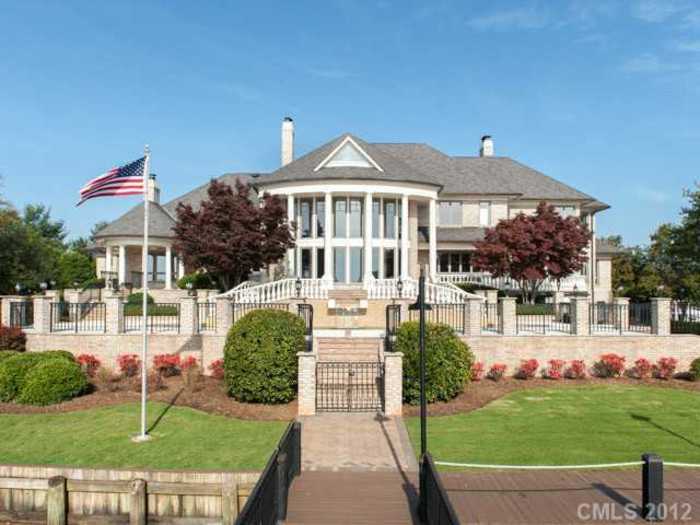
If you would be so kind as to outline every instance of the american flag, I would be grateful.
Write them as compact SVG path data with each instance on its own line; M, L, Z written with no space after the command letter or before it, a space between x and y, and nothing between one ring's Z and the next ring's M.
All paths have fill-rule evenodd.
M144 164L147 157L142 158L120 167L116 167L104 174L88 182L80 191L80 202L76 205L78 206L87 200L98 197L135 195L144 193L143 178Z

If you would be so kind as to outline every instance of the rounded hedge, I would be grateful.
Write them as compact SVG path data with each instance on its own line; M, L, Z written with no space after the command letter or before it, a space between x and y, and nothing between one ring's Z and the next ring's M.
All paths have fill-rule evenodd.
M31 368L25 378L17 399L18 403L37 405L46 405L58 403L68 400L84 392L89 384L86 375L78 364L64 359L46 359Z
M471 366L475 359L467 345L456 336L450 327L440 324L426 323L425 345L426 357L426 398L428 403L450 400L460 394L469 380ZM396 350L403 353L403 398L405 402L412 404L420 403L420 362L419 339L419 322L413 321L402 324L397 331Z
M141 305L142 307L143 301L143 293L141 292L131 293L131 294L127 296L127 304L132 305ZM153 304L156 303L154 299L149 293L146 298L147 304Z
M24 384L27 375L32 368L42 362L57 360L75 363L73 355L69 352L65 351L47 351L45 352L17 353L8 357L0 358L0 401L7 402L12 401L20 392Z
M691 378L695 381L700 381L700 358L695 358L692 362L689 370Z
M236 322L229 331L224 348L224 361L225 381L230 395L240 401L266 403L285 403L294 399L297 391L297 352L305 351L305 326L303 320L297 315L281 310L257 310L249 313Z

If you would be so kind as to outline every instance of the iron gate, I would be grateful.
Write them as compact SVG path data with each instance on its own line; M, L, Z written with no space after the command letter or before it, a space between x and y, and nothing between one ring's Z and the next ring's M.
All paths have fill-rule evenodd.
M316 366L316 410L323 412L357 412L383 410L384 406L383 392L384 372L384 364L380 362L319 362Z

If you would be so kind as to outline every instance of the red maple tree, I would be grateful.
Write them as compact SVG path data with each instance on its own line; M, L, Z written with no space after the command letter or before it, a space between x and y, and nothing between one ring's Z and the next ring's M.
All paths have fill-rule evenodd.
M588 258L586 250L591 237L587 226L576 217L562 217L552 206L541 202L533 215L519 214L511 219L500 221L495 227L487 229L484 240L475 243L476 252L472 260L475 267L483 271L488 271L495 277L510 277L519 284L524 302L533 302L540 287L547 278L560 283L562 279L582 269Z
M200 207L195 211L190 204L179 204L176 210L177 220L174 231L176 237L175 250L182 254L186 267L193 269L204 269L215 278L223 289L229 289L247 278L250 273L279 260L294 243L285 208L278 197L264 194L258 203L251 201L251 185L236 181L235 189L224 183L212 180L208 189L208 199L201 202Z

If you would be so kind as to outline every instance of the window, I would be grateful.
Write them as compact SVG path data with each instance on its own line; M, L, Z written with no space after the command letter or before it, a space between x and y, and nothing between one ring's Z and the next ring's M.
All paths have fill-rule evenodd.
M438 254L438 271L441 273L466 273L471 271L470 264L470 260L471 256L470 252L458 251L455 252L441 251Z
M372 274L374 278L379 278L379 265L380 249L377 247L372 247Z
M316 278L322 278L325 273L325 257L324 248L317 248L316 253Z
M347 209L347 200L344 198L334 200L334 236L337 238L345 238L347 235L347 219L346 215Z
M452 252L454 253L450 253L450 270L452 273L456 273L460 272L460 254L456 252Z
M317 199L315 203L316 207L316 237L320 238L324 236L325 220L325 201L322 199Z
M372 230L373 238L380 238L380 209L381 203L379 199L374 199L372 202Z
M313 201L310 199L303 199L299 201L299 216L298 220L300 228L300 233L302 238L308 238L312 236L312 205Z
M352 198L349 201L349 225L350 229L349 236L355 238L362 237L362 199Z
M396 215L396 204L394 200L390 201L384 200L384 239L396 239L396 227L395 223Z
M326 163L324 167L360 167L369 168L373 166L367 159L354 145L349 142L347 142L340 148L332 158Z
M387 248L388 249L384 249L384 278L390 279L395 277L395 250Z
M442 201L438 203L438 223L443 226L462 226L462 203L457 201Z
M335 282L345 282L346 278L346 248L343 247L339 248L337 247L333 249L334 251L334 278Z
M491 202L485 201L479 202L479 222L480 226L490 226L491 222Z
M459 270L463 273L470 272L471 270L471 257L470 253L466 252L461 253L461 270Z
M439 256L439 271L443 273L448 273L449 271L449 254L447 253L440 253Z
M302 278L312 278L312 250L307 248L301 250L301 271L300 273Z
M577 215L576 214L576 210L575 206L571 205L563 205L559 206L555 206L555 211L556 211L564 218Z
M358 282L362 281L363 273L363 249L360 247L350 247L350 282Z

